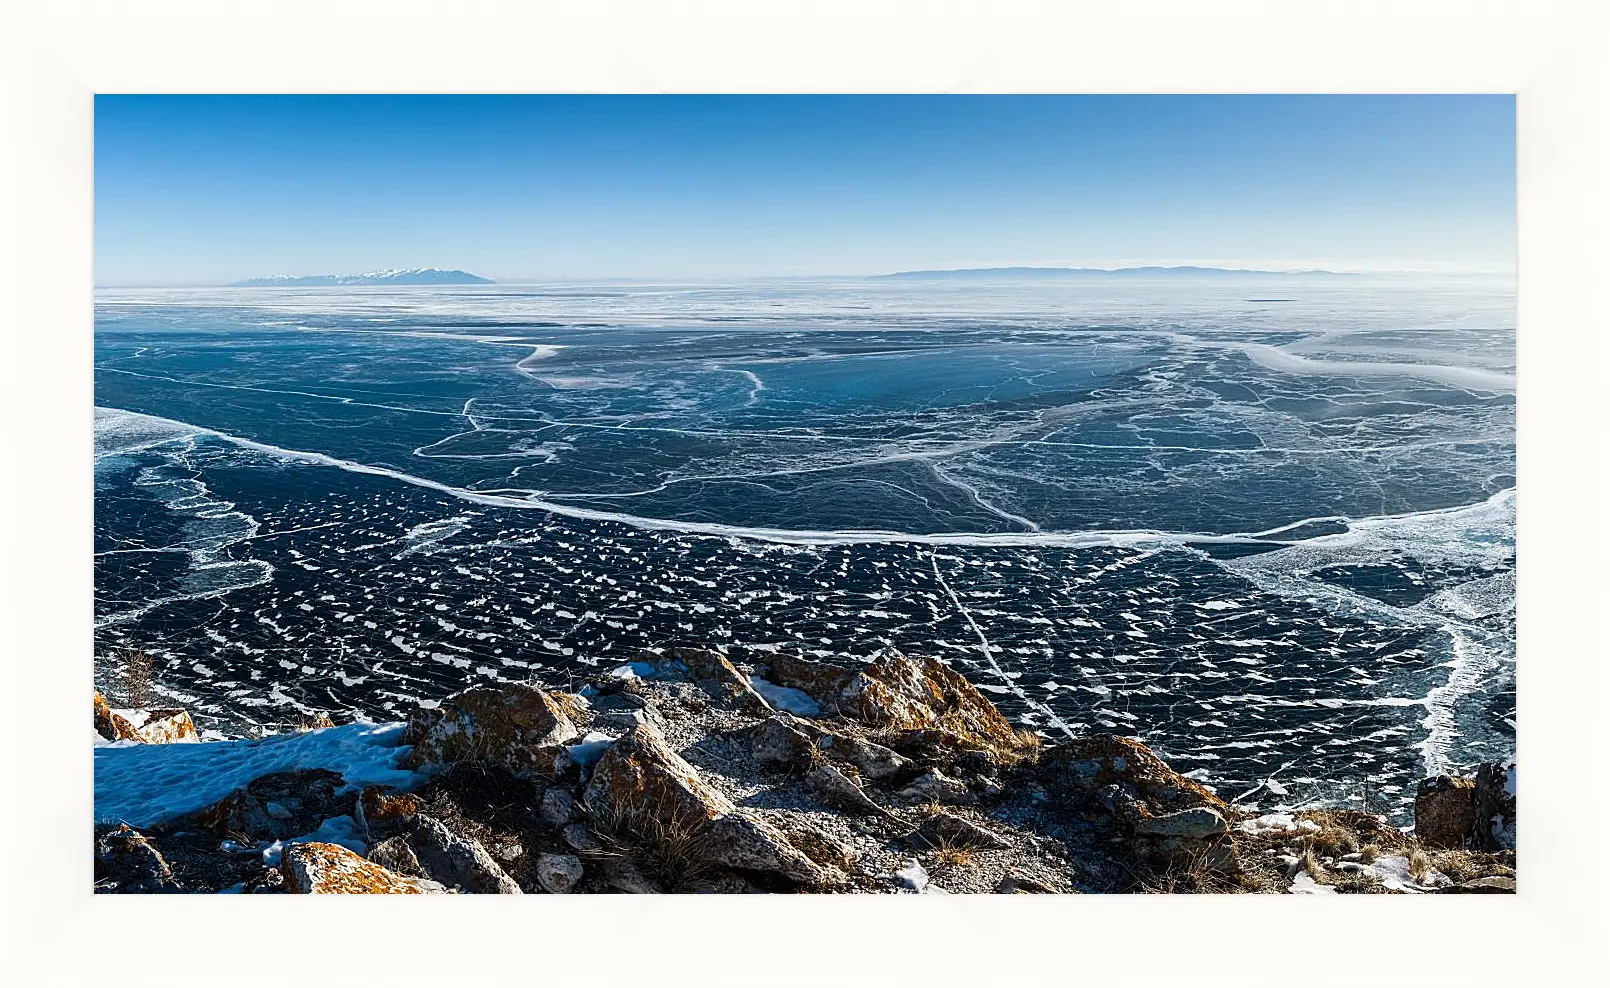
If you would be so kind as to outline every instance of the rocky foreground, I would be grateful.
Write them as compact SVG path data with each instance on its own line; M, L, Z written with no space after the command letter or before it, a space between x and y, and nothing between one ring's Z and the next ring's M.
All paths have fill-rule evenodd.
M773 652L731 657L706 649L676 649L642 657L569 694L521 684L476 687L413 714L386 751L401 785L355 785L330 764L301 764L259 776L202 809L162 815L135 828L113 817L95 826L96 892L398 893L765 892L1264 892L1333 893L1514 892L1514 767L1485 764L1472 779L1442 776L1420 784L1412 833L1362 811L1322 810L1260 815L1229 805L1211 789L1173 771L1139 741L1093 734L1055 743L1015 727L963 677L939 660L889 654L866 666L841 666ZM196 740L184 710L114 711L96 694L97 744L121 747Z

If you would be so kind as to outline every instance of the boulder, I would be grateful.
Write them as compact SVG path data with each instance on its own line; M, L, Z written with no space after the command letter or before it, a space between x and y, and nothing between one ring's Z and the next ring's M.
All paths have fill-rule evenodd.
M110 741L129 740L139 740L134 726L125 718L113 711L99 690L94 692L94 728L97 734Z
M982 850L1002 850L1011 846L1006 840L993 832L963 817L949 813L941 812L926 819L915 833L916 843L931 848L955 847Z
M356 801L355 818L370 836L397 833L425 808L424 801L417 795L384 785L372 785L361 790Z
M1489 762L1478 765L1473 796L1474 822L1472 844L1476 849L1493 852L1516 849L1516 825L1517 805L1514 791L1516 767L1512 762Z
M702 828L697 846L699 855L711 863L722 867L777 874L797 882L812 884L823 884L835 880L831 873L820 867L791 843L780 829L752 814L738 810L713 820Z
M834 757L842 758L856 767L863 776L874 781L884 781L910 769L912 765L911 761L885 746L856 737L828 732L824 732L816 741L818 749Z
M965 783L946 775L938 769L932 769L915 779L898 793L900 797L910 802L934 802L953 805L970 804L978 800Z
M1142 816L1159 816L1196 807L1207 807L1223 815L1228 807L1212 790L1175 772L1139 741L1114 735L1093 735L1077 738L1044 749L1034 767L1035 777L1053 804L1072 809L1101 804L1131 826Z
M579 732L567 711L575 712L574 698L549 692L528 684L514 683L472 687L444 701L435 709L417 708L409 717L402 743L414 746L407 763L414 768L438 768L464 761L492 764L520 777L552 777L558 747L576 738Z
M725 704L764 715L771 711L771 707L755 690L746 676L741 672L723 655L715 650L698 648L674 648L667 654L688 668L690 678L704 692Z
M1056 894L1059 890L1032 876L1014 869L1006 872L994 890L996 894Z
M753 755L761 764L777 768L792 769L808 762L814 741L801 722L791 714L778 712L755 727L751 735Z
M804 777L805 785L822 804L854 814L871 815L888 815L886 811L869 797L859 785L834 766L824 763L810 770Z
M364 859L346 848L334 844L310 842L293 844L286 847L281 858L280 869L284 876L286 891L299 894L421 894L427 889L416 881L395 873L375 862Z
M858 674L856 670L834 664L816 661L787 653L756 654L752 660L766 669L766 678L777 685L802 691L830 714L837 714L839 694L848 687Z
M806 692L826 713L847 716L873 725L904 731L930 729L942 731L956 742L984 748L1017 747L1013 725L965 677L934 657L916 658L889 652L863 668L854 669L783 654L770 655L763 658L770 681Z
M590 811L617 825L635 832L650 824L662 828L691 829L734 810L730 801L702 780L695 768L670 749L663 736L651 726L641 725L625 733L596 763L583 797Z
M1414 833L1422 845L1433 848L1450 849L1464 848L1476 829L1475 798L1476 786L1474 780L1444 775L1421 780L1414 801Z
M424 871L406 838L402 836L394 836L377 843L369 849L368 859L389 870L405 876L423 877Z
M536 879L540 887L545 891L552 894L564 894L570 892L583 876L584 870L581 860L574 855L548 853L544 852L538 856L536 867Z
M817 882L827 876L777 829L758 818L738 812L733 803L701 778L695 768L670 749L660 732L644 724L628 732L597 762L583 798L590 812L613 827L650 842L684 842L701 859L718 866L774 873L799 882Z
M480 842L473 838L455 833L433 817L421 815L416 818L408 840L422 868L429 877L450 887L456 887L466 892L485 894L521 894L521 888L502 868Z
M97 840L95 871L97 883L106 882L112 891L123 893L169 893L181 891L168 862L146 836L125 824L120 825Z
M554 828L559 828L578 819L580 812L576 799L566 790L558 786L551 786L544 793L538 807L538 816L544 825Z
M1151 817L1145 817L1135 822L1134 831L1139 835L1165 838L1208 839L1229 833L1229 823L1214 807L1199 806Z
M618 892L629 894L658 894L663 892L662 888L627 859L610 857L603 862L602 867L606 884Z
M577 822L564 826L561 831L561 838L568 847L579 853L590 853L597 852L602 849L602 845L591 829L584 823Z
M195 824L220 836L244 836L252 840L275 840L311 833L326 819L355 813L353 795L343 792L346 782L339 773L323 769L306 769L263 775L195 815Z

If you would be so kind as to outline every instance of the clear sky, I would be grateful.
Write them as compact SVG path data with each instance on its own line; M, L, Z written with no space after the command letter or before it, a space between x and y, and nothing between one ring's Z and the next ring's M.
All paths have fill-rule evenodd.
M878 273L905 269L1011 265L1196 264L1263 267L1513 269L1515 228L1515 115L1511 96L756 96L97 96L95 107L95 276L97 285L206 285L270 274L346 273L393 267L460 268L497 279L694 278Z

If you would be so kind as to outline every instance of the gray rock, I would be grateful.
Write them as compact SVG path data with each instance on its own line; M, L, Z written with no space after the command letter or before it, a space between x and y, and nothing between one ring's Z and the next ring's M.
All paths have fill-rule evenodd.
M729 705L765 715L771 711L771 707L752 686L749 679L722 654L713 650L696 648L676 648L668 653L686 667L693 682L708 695Z
M845 759L853 765L867 778L876 781L881 781L897 774L911 765L910 761L887 747L858 738L825 732L817 743L820 749Z
M537 882L544 891L554 894L568 894L583 876L584 870L581 860L574 855L546 853L539 854L536 867Z
M628 730L638 725L650 723L650 719L643 709L605 711L596 715L593 721L593 726L600 729L615 728L623 730Z
M547 788L540 802L538 812L540 820L547 826L557 828L576 820L579 814L577 801L569 792L557 786Z
M610 887L620 892L631 894L659 894L664 891L660 886L647 876L635 865L625 859L611 859L603 864L605 880Z
M127 893L165 893L182 891L174 880L170 865L146 836L124 824L100 838L97 846L96 877L115 883L115 891Z
M494 844L490 849L495 858L507 864L511 864L519 859L525 853L522 845L516 841L506 840Z
M583 823L574 823L564 827L561 832L561 836L565 843L574 851L585 853L601 850L601 845L589 827Z
M885 815L886 811L867 796L858 784L832 765L822 764L805 774L804 781L816 798L825 805L856 814Z
M797 719L786 713L780 712L767 719L755 728L752 736L753 754L757 761L769 766L785 768L792 768L807 761L813 744L811 737L802 729Z
M429 878L468 892L486 894L521 894L521 888L498 864L478 840L451 832L439 820L421 814L416 820L412 831L410 843L421 866Z
M700 856L714 864L725 867L778 874L799 882L820 883L831 877L828 872L813 862L789 842L777 828L739 810L711 821L701 830Z
M416 877L422 876L424 872L417 857L405 838L401 836L395 836L382 841L369 849L368 859L398 874Z
M903 798L912 801L934 801L945 804L967 804L976 802L976 798L964 783L946 776L936 768L913 780L899 795Z
M1002 878L994 890L996 894L1057 894L1057 889L1035 878L1017 870L1009 870Z
M1159 816L1144 818L1137 821L1134 828L1137 834L1156 837L1175 837L1191 839L1204 839L1228 833L1229 825L1222 815L1210 807L1202 806L1182 810Z
M915 834L920 841L931 847L956 847L985 850L1001 850L1011 846L1006 840L993 832L969 820L951 813L939 813L924 821Z

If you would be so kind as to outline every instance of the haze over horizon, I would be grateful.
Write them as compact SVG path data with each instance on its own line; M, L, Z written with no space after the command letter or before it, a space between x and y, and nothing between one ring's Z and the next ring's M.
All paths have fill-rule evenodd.
M704 96L96 96L96 286L209 286L276 274L346 274L390 268L457 268L504 282L863 276L915 270L1026 266L1099 268L1188 265L1230 268L1513 272L1515 256L1515 124L1513 96Z

